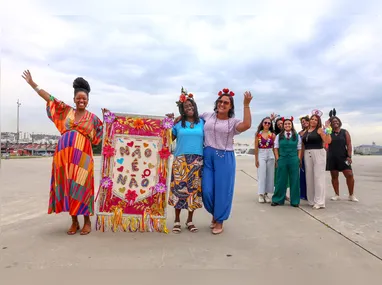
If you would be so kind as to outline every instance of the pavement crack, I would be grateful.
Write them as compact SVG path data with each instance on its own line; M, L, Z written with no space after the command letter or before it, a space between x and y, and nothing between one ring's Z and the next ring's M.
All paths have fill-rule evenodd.
M248 173L244 170L238 170L242 172L254 180L258 182L258 179L254 177Z

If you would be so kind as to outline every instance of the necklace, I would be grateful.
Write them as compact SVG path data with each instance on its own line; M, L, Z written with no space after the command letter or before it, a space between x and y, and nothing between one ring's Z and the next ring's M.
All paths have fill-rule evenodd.
M260 131L259 136L258 134L259 148L268 148L272 140L272 133L269 131L268 130L266 142L267 143L263 144L262 141L263 136L262 138L263 131Z
M228 144L229 134L230 127L229 120L228 118L227 127L228 125L227 133L227 137L225 149L223 154L221 156L219 153L217 149L216 148L216 152L215 150L217 156L221 158L223 158L225 155ZM216 115L214 126L214 132L215 142L215 146L217 146L216 137L216 129L217 117Z

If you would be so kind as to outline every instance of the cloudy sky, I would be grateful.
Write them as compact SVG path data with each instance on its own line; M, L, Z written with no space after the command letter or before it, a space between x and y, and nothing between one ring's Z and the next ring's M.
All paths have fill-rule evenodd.
M193 6L181 6L178 1L145 1L138 5L132 1L78 1L9 1L1 0L1 131L16 131L16 101L20 98L20 131L58 134L46 115L43 101L21 78L23 69L29 69L36 83L60 99L71 104L73 95L72 82L79 75L88 80L92 88L89 110L100 116L103 107L120 112L160 115L169 112L178 112L175 104L182 86L194 93L200 112L212 111L217 92L226 86L234 91L237 117L242 117L243 91L250 90L254 97L251 106L254 126L241 138L251 138L261 118L273 112L283 115L299 117L317 108L323 111L326 118L330 109L335 107L346 128L351 132L355 144L376 142L382 145L382 115L381 110L382 72L382 17L376 13L382 10L381 1L337 1L333 0L307 1L298 0L280 1L208 1L208 5L198 1L191 1Z

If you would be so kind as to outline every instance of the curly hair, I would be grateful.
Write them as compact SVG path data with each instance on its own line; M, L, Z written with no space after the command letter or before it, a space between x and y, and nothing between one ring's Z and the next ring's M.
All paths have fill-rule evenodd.
M195 101L192 99L188 98L186 101L181 104L179 104L179 112L181 116L181 125L184 129L186 126L187 116L184 109L184 103L188 101L191 103L194 109L193 120L194 118L194 123L197 124L200 122L197 105Z
M214 104L214 112L217 113L218 107L218 103L219 99L223 97L224 96L228 97L230 101L231 107L231 108L228 113L228 117L231 118L233 118L235 115L234 105L234 101L232 96L228 94L224 94L222 95L218 98L216 100Z
M276 135L280 134L282 131L283 130L279 128L277 123L281 120L282 120L282 118L278 118L277 120L276 118L274 130L275 134Z
M74 91L74 95L75 95L79 92L85 92L88 96L91 90L89 83L83 78L82 77L78 77L74 80L73 85Z
M265 117L265 119L264 117L258 126L257 130L256 135L258 134L264 129L263 124L266 119L269 119L271 122L269 129L270 132L273 133L274 133L274 130L271 118L269 117Z

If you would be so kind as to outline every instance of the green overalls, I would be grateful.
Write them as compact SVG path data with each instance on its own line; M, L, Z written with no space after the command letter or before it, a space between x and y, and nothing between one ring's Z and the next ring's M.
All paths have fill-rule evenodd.
M287 188L288 180L290 185L290 204L293 206L298 206L300 202L300 190L299 167L299 162L297 146L298 144L298 136L294 141L292 137L289 139L285 138L279 139L279 158L277 162L277 179L276 186L274 194L272 198L272 202L280 205L284 205Z

